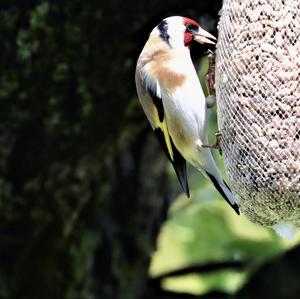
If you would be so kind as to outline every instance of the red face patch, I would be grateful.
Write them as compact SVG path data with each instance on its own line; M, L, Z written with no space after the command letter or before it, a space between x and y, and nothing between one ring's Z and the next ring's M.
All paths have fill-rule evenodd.
M184 42L185 46L189 48L190 49L192 45L193 37L193 30L195 31L196 29L200 27L199 23L189 18L184 17L183 19L185 27L187 28L185 32L184 33Z
M184 23L186 25L191 24L189 25L193 25L199 27L200 26L199 23L198 23L195 21L189 18L185 17L183 17Z
M188 47L190 49L192 45L193 37L192 33L188 32L187 30L184 34L184 45Z

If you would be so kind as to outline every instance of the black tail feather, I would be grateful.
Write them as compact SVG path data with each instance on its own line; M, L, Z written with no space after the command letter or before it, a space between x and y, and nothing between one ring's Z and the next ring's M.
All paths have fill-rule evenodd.
M206 173L207 175L211 181L214 185L215 187L227 202L234 210L239 216L240 214L239 209L239 205L238 207L237 203L232 204L222 188L214 176L207 172ZM224 184L228 189L231 193L231 191L227 184L223 181Z

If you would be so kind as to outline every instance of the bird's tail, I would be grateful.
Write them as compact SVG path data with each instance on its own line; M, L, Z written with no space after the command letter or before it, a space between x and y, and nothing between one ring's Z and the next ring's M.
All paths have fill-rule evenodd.
M233 195L229 187L223 179L221 177L221 181L207 171L205 171L206 174L215 187L228 203L235 211L238 215L240 214L238 204L237 204Z
M239 216L239 208L233 195L229 187L223 179L221 174L218 169L215 161L210 149L205 148L201 150L201 155L199 156L199 160L198 169L212 182L215 187L224 198L227 202L235 211Z

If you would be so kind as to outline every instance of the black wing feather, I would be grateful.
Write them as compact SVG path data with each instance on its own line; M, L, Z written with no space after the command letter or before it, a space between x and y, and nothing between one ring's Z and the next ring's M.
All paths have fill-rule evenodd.
M158 112L159 118L159 119L162 123L164 119L164 111L162 99L157 96L152 90L148 89L147 90L149 93Z
M186 161L177 149L174 144L170 135L170 140L173 153L173 158L171 157L167 147L163 131L159 126L154 131L156 135L163 150L172 164L182 188L185 194L189 197L190 196L187 178ZM147 89L149 93L158 112L160 122L164 122L164 109L162 99L157 96L154 92L149 89Z
M184 159L173 143L172 139L170 137L173 153L173 161L172 158L171 158L165 143L164 135L161 129L157 127L154 131L164 152L172 164L177 176L182 188L184 192L187 196L189 198L190 196L188 183L187 178L186 160Z

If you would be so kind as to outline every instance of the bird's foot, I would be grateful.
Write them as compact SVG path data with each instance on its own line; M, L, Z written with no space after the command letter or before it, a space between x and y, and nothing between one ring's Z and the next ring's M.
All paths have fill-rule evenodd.
M218 147L220 155L222 156L222 149L220 145L221 140L222 136L222 135L218 130L215 134L216 140L216 144L218 144Z
M222 139L222 135L218 130L215 134L216 140L216 142L219 146L220 145L221 137Z
M208 56L208 70L205 77L205 81L208 92L210 95L215 93L215 53L211 51L209 51Z
M216 143L214 144L202 144L201 147L203 148L207 148L218 149L221 155L222 155L222 151L220 145L221 138L222 136L220 132L218 130L215 134L216 139Z

